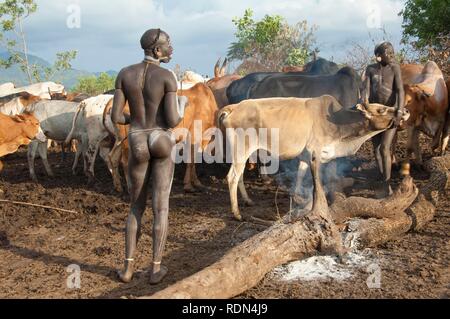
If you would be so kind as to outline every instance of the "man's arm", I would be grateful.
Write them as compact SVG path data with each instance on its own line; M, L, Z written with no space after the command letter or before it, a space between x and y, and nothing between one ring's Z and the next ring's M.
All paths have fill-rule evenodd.
M165 86L164 108L167 125L168 124L169 128L175 128L182 120L184 116L184 110L187 103L187 98L182 96L178 97L177 92L178 86L175 78L172 74L168 73L166 77Z
M369 103L370 94L371 90L371 74L370 65L366 70L364 75L364 79L363 90L361 94L361 98L363 103Z
M124 93L122 89L122 73L121 71L117 77L115 88L116 88L114 96L111 117L113 123L125 125L130 124L130 118L129 114L124 114L123 111L126 103L126 99Z
M400 66L396 63L393 67L394 73L394 89L396 93L396 110L399 111L403 111L405 104L404 100L405 96L403 83L402 79ZM401 113L403 112L398 112Z

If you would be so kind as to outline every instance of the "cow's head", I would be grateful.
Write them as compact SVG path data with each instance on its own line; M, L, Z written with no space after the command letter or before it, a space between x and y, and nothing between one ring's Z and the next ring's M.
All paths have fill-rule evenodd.
M391 128L394 124L396 116L396 112L394 108L385 106L386 105L372 103L374 104L358 104L356 107L357 110L361 112L366 119L371 130L385 130ZM406 109L402 117L402 121L407 121L409 117L409 113Z
M405 107L411 112L411 117L407 123L414 126L419 126L423 128L427 133L433 135L437 131L439 127L439 123L443 121L444 119L436 109L434 106L434 100L431 94L422 88L418 85L404 85L405 93Z
M40 126L39 122L34 116L34 115L26 113L22 113L24 114L17 115L13 117L13 120L18 123L22 123L22 132L23 132L25 136L23 136L27 138L30 140L36 139L42 142L46 142L46 138Z

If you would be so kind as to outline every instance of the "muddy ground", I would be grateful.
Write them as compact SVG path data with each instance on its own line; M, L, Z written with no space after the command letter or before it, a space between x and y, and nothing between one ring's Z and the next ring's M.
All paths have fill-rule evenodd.
M4 158L5 168L0 177L0 199L27 202L67 209L74 212L64 212L5 203L0 203L0 298L117 298L149 295L215 262L232 247L260 231L265 230L263 226L234 221L230 212L227 188L223 181L228 170L225 165L200 165L199 177L209 189L199 194L185 194L182 189L184 166L178 166L171 199L170 230L164 262L169 268L168 277L159 285L150 287L148 272L151 260L151 237L152 215L149 209L144 219L143 234L136 259L138 272L131 284L123 284L117 281L115 273L124 258L124 230L128 209L128 198L113 192L112 180L103 163L99 159L96 166L97 180L93 185L87 187L85 176L71 176L70 161L62 162L59 152L51 152L50 159L56 175L55 179L46 178L41 161L37 160L40 184L32 183L29 178L25 149ZM256 287L243 294L240 298L448 298L450 294L449 250L450 246L450 194L446 194L439 205L435 219L422 232L409 234L370 252L381 262L381 289L369 289L366 282L369 275L364 268L356 270L352 278L341 281L331 279L323 280L282 282L271 273ZM243 214L268 219L276 219L275 195L277 186L265 186L253 171L246 175L250 195L257 203L256 207L243 208ZM366 144L354 159L361 159L362 171L353 174L357 179L356 186L347 193L372 197L376 172L372 157L370 144ZM81 289L67 288L67 267L74 264L81 266ZM278 192L277 206L281 213L289 211L289 199L286 193ZM428 181L427 173L414 169L413 176L419 186ZM425 149L425 158L430 158L429 140L421 139ZM404 153L404 133L396 152L401 157ZM394 179L397 184L400 176L395 171Z

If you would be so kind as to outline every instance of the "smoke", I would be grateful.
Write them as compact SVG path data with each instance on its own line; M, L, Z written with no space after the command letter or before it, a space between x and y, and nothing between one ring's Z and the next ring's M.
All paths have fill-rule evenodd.
M312 205L314 186L311 171L309 166L300 166L300 159L294 159L280 162L280 170L274 177L276 182L282 187L288 190L293 197L293 208L300 209L310 209ZM352 186L352 180L347 178L352 171L355 165L354 161L349 158L340 158L327 163L321 164L320 173L321 180L326 194L329 201L333 202L333 194L336 192L343 192L344 187ZM304 176L299 176L299 172L303 167L304 171Z

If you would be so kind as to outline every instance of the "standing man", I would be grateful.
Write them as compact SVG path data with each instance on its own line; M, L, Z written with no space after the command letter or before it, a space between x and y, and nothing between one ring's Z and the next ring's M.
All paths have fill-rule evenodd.
M122 69L117 78L112 113L112 121L117 124L130 124L130 129L128 137L130 150L129 157L129 191L131 199L131 210L128 218L126 230L126 250L125 269L118 273L120 279L126 283L131 281L134 271L134 258L137 244L141 234L141 220L146 207L148 184L152 179L152 198L154 219L153 232L153 260L150 283L155 284L159 283L167 273L167 268L161 265L163 253L167 237L168 229L169 200L174 172L174 161L171 156L175 141L169 130L177 126L183 119L187 97L177 97L177 82L173 74L160 66L160 62L167 63L171 60L173 51L168 34L158 29L152 29L145 32L141 39L141 46L145 53L145 59L140 63ZM131 111L129 115L123 112L127 100Z
M395 62L395 56L394 49L391 43L384 42L376 46L375 53L377 63L368 66L366 70L366 80L364 91L362 95L365 103L377 103L392 107L395 107L397 113L396 120L392 128L372 138L376 160L379 170L383 177L384 183L384 196L392 195L392 189L390 185L392 163L391 146L401 120L404 109L404 91L400 68L399 64Z

